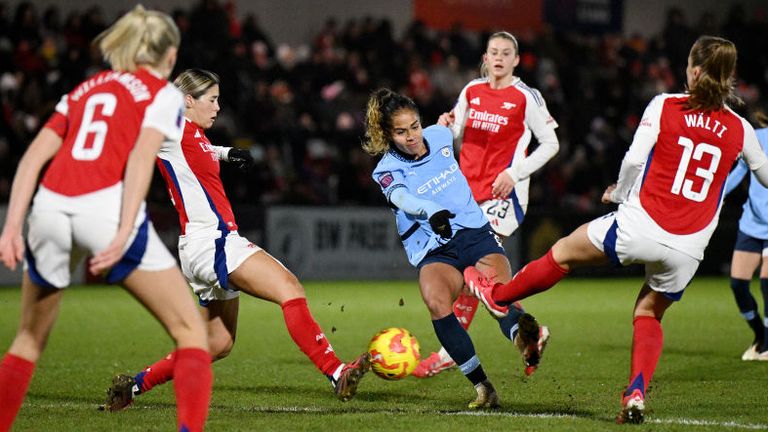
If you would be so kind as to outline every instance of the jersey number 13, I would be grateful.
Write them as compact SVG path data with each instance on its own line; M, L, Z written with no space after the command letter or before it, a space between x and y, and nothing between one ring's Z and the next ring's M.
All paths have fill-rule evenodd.
M710 144L704 143L695 144L691 139L681 136L677 143L683 147L683 151L671 189L672 194L679 195L696 202L702 202L706 199L708 192L721 158L721 149ZM693 175L704 180L699 191L693 191L694 180L686 177L687 170L691 159L700 161L705 154L711 155L711 160L708 168L698 167Z

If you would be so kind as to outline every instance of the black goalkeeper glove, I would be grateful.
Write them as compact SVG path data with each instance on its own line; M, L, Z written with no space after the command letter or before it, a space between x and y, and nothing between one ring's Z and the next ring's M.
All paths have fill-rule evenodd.
M450 219L455 217L456 215L445 209L437 212L432 215L428 220L431 227L434 232L439 235L444 239L450 239L452 235L452 229L450 223Z
M229 162L235 164L236 167L242 171L247 171L253 165L254 161L253 157L251 155L249 150L235 148L231 148L227 153L227 157Z

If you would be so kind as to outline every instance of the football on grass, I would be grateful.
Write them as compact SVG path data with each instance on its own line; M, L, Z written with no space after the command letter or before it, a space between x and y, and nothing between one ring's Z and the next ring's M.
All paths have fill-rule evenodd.
M415 336L406 329L393 327L381 330L371 339L368 349L371 357L371 364L373 372L380 377L389 380L398 380L411 374L416 367L420 360L419 344Z

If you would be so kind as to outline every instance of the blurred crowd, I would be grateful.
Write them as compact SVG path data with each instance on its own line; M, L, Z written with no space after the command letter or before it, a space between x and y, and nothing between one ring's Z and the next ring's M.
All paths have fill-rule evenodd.
M177 71L192 67L207 68L221 75L222 109L209 137L214 144L250 149L258 164L245 174L224 166L223 177L231 200L237 205L299 204L304 205L381 205L384 199L369 175L376 161L360 151L366 97L374 89L385 85L412 96L421 108L425 125L433 123L439 114L450 109L464 84L478 75L481 56L489 33L469 32L458 24L448 31L437 31L415 21L398 36L389 21L368 17L341 23L330 17L313 39L298 47L275 42L261 29L257 15L238 16L233 3L203 0L185 9L170 11L183 35ZM692 20L677 9L669 9L663 32L651 38L613 34L596 35L565 33L546 28L542 32L519 34L521 61L515 74L541 91L558 123L561 151L532 181L531 202L534 209L593 212L606 185L616 180L619 164L647 103L656 93L684 91L686 57L691 44L699 34L721 35L735 42L739 51L738 92L747 104L736 111L751 118L755 110L766 109L768 97L768 21L763 10L752 14L735 5L725 17L705 12ZM64 15L56 5L40 10L32 3L20 3L13 11L0 1L0 202L6 202L17 161L60 97L79 82L105 66L89 42L116 17L106 17L98 6ZM156 183L149 201L168 201L162 184Z

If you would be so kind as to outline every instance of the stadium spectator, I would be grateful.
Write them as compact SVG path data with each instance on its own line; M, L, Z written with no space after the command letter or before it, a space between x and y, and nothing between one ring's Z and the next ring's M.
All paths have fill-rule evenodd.
M493 231L503 239L512 235L521 224L528 208L528 193L531 174L537 171L558 152L559 144L554 130L558 125L549 113L540 92L527 86L514 72L520 60L517 39L509 32L497 32L490 36L486 51L482 57L481 78L472 81L463 88L452 111L440 116L438 123L451 128L452 133L460 148L460 166L475 199L488 220ZM420 377L431 376L455 365L442 348L422 361L413 373ZM467 292L460 295L453 306L453 312L466 330L473 320L478 304L477 298ZM540 359L541 351L533 349L525 351L531 355L523 358L528 376L534 372ZM539 345L543 347L547 344L548 329L543 327ZM529 153L528 149L532 136L536 138L539 147Z
M152 163L162 142L181 135L182 95L167 80L175 64L180 35L169 16L137 6L94 40L113 69L93 76L60 99L54 113L32 142L22 158L14 180L8 213L0 240L0 258L11 270L24 258L21 311L22 319L16 336L0 367L0 431L9 430L23 401L35 368L55 321L64 290L70 283L70 260L77 260L81 249L96 255L90 262L90 269L97 273L109 270L105 279L112 283L122 283L163 325L176 342L173 369L177 399L177 430L202 431L208 411L212 379L206 332L174 259L161 242L142 207L152 173ZM23 221L43 166L50 162L35 196L26 243L22 237Z
M190 69L181 73L173 83L184 93L184 132L173 141L166 141L159 153L157 163L178 213L181 229L178 248L182 271L198 298L208 331L211 359L216 361L227 357L233 348L236 334L240 292L275 303L281 306L289 334L299 348L330 381L338 398L346 402L355 395L358 383L369 367L369 355L365 353L352 363L346 364L339 360L323 332L309 311L303 287L292 273L265 251L238 234L234 216L219 176L219 161L231 162L247 170L253 161L248 151L212 145L204 132L214 124L219 110L219 76L206 70ZM134 376L119 374L108 394L115 395L108 403L109 410L123 409L131 403L134 397L174 378L173 371L176 355L171 353Z
M311 139L322 139L331 146L330 159L339 172L347 172L355 159L348 148L337 147L338 113L347 111L355 120L352 129L342 133L360 138L364 133L362 107L371 89L383 86L406 90L411 66L416 58L432 88L416 98L426 123L431 124L444 109L455 102L455 96L473 72L474 65L462 65L457 55L478 59L491 33L470 32L457 26L449 31L431 29L417 23L401 34L395 34L390 21L369 17L337 22L330 49L315 49L314 37L281 53L268 34L246 15L240 23L240 37L230 35L231 20L221 0L202 0L173 11L186 42L179 51L179 68L200 67L222 71L222 95L230 102L207 135L223 146L246 142L255 155L273 152L276 164L264 164L261 177L284 180L286 187L270 191L268 182L252 182L254 176L236 176L228 166L221 168L225 186L235 207L268 204L346 204L381 205L380 195L366 195L367 185L334 183L312 196L296 192ZM660 34L651 36L574 33L546 27L539 33L530 33L520 41L525 58L514 72L526 83L540 90L559 126L560 156L547 164L539 175L553 181L535 181L530 184L531 212L550 214L576 213L582 220L603 209L598 203L604 180L612 178L647 100L658 93L683 90L682 74L676 77L669 64L685 64L687 52L669 53ZM31 14L44 25L32 28L13 18L28 15L30 1L7 5L0 2L0 102L2 106L0 142L7 141L8 151L0 164L11 168L0 170L0 201L7 202L8 194L1 186L10 182L22 152L62 94L105 66L87 45L98 23L99 10L66 8L63 27L57 30L50 19ZM729 17L717 15L707 25L726 36L733 33L739 50L739 92L749 92L756 101L738 112L749 114L766 101L768 77L760 72L768 67L768 22L759 7ZM289 121L293 126L309 115L315 127L302 137L272 121L279 102L270 90L276 81L284 81L294 98L280 109L290 113ZM18 58L12 36L23 33L37 34L41 43ZM160 181L147 199L151 211L170 212ZM16 58L34 59L41 67L36 75L23 71ZM264 229L241 217L242 226L250 231ZM601 149L587 142L587 136L610 145ZM217 39L226 42L217 49L201 48ZM266 57L262 48L254 49L254 43L267 45ZM335 98L323 97L330 90L335 90ZM557 224L568 225L568 221L556 219Z
M764 322L761 318L756 300L750 292L750 283L755 270L760 267L759 279L764 302L763 316L768 317L768 190L758 182L753 173L750 179L748 199L744 203L731 263L730 284L739 310L755 335L753 341L741 357L743 361L768 361L768 318ZM725 194L729 194L735 187L739 185L747 172L749 167L741 160L728 177L725 188ZM768 117L760 116L762 128L755 131L764 151L768 151Z
M498 395L481 366L470 337L453 312L453 303L464 288L461 273L467 266L476 265L485 273L500 281L509 281L512 271L500 242L472 196L470 188L455 159L451 130L438 124L422 130L418 108L412 99L387 89L378 89L370 96L366 113L366 139L361 147L372 156L382 156L373 173L373 179L380 187L395 214L397 229L411 264L418 269L419 287L438 339L477 392L477 398L468 405L470 409L493 408L498 406ZM533 317L512 306L512 312L498 319L502 335L514 342L525 358L539 358L542 347L538 343L542 329Z
M647 107L630 147L622 162L618 182L605 190L601 201L620 204L618 210L585 224L555 244L545 256L529 263L507 284L495 284L472 266L465 271L465 282L490 310L501 313L507 309L505 305L551 288L576 266L602 264L627 265L635 263L645 264L646 278L634 307L634 328L630 380L622 399L622 409L616 421L620 423L640 423L644 420L645 396L662 350L663 338L661 320L667 308L680 298L694 275L718 220L724 183L732 165L740 156L763 186L768 186L768 161L752 128L746 120L734 113L726 103L740 103L733 86L737 52L732 42L718 37L702 36L695 42L690 51L686 74L689 92L685 94L662 94L653 99Z

